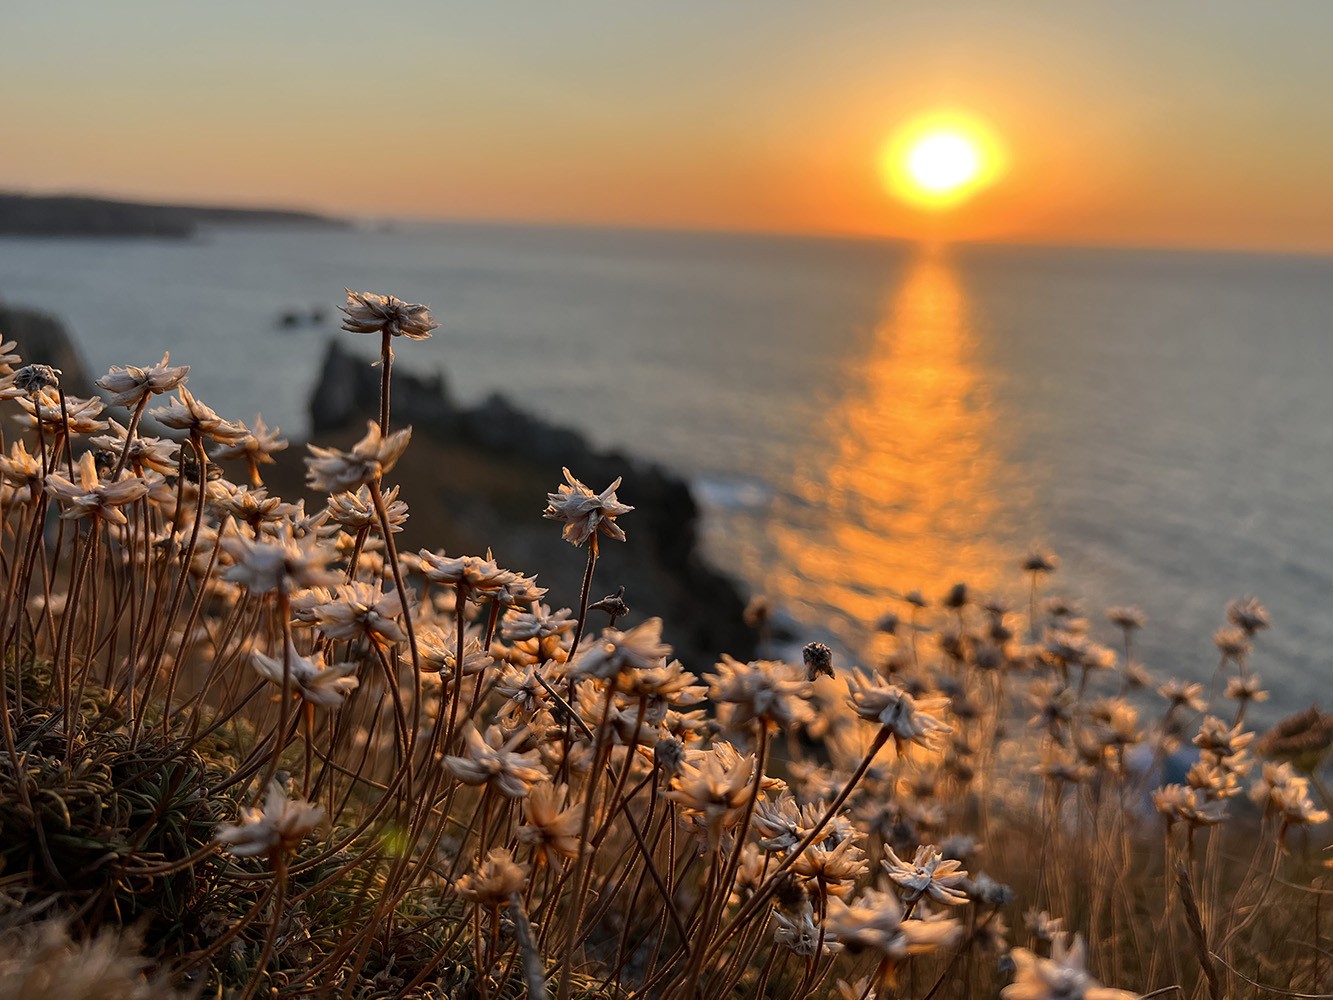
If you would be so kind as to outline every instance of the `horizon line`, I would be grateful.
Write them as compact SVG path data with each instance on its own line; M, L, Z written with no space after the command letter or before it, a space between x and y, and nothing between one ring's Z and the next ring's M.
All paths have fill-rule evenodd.
M1032 237L929 238L833 228L792 229L733 225L703 226L695 224L677 225L661 221L635 220L588 220L442 214L407 214L371 212L335 212L316 206L265 201L225 201L205 196L163 200L138 195L88 190L0 188L0 196L89 199L160 208L188 208L305 214L354 224L447 225L587 231L627 232L891 244L907 246L940 245L959 247L1023 248L1084 251L1126 251L1333 259L1333 243L1326 247L1296 247L1268 244L1245 244L1207 245L1185 241L1136 242L1131 240L1086 240Z

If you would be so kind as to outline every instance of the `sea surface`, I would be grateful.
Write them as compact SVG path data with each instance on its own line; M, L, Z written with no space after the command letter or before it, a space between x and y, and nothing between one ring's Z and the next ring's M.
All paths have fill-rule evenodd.
M1260 721L1328 699L1333 651L1333 259L1197 253L1012 247L929 247L883 242L465 225L336 230L216 229L189 241L0 239L0 298L53 312L68 322L93 369L154 362L169 347L174 362L192 364L190 388L225 415L248 420L258 413L298 438L306 432L305 406L347 285L429 303L442 326L430 342L401 344L399 365L445 372L456 395L471 401L498 390L524 406L685 474L706 510L706 555L798 620L805 636L833 641L845 657L873 657L876 620L912 588L937 597L957 580L1026 603L1020 560L1034 543L1056 551L1062 566L1045 589L1084 601L1103 640L1117 636L1101 616L1107 604L1138 604L1150 619L1137 650L1156 674L1210 680L1218 660L1211 640L1230 598L1256 593L1273 617L1251 662L1273 693ZM280 329L279 314L318 308L325 321Z

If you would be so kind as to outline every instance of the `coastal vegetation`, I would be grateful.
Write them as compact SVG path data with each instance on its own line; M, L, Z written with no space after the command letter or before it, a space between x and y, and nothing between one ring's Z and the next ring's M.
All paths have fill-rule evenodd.
M399 544L416 502L398 479L415 443L394 407L394 350L435 330L429 309L387 296L348 292L344 328L379 344L377 416L356 440L311 445L304 466L317 503L280 496L269 477L287 443L268 427L227 420L190 392L186 364L114 367L97 381L101 397L74 395L58 371L0 347L0 405L7 409L0 475L0 995L42 998L186 996L840 998L1004 997L1010 1000L1327 995L1333 983L1327 924L1321 766L1333 735L1333 719L1311 709L1259 738L1246 723L1252 703L1268 697L1254 668L1270 618L1256 598L1220 608L1213 684L1151 676L1134 653L1147 616L1131 606L1092 613L1060 597L1056 557L1036 551L1013 570L1015 600L957 585L945 594L904 593L884 612L873 657L854 665L813 641L797 661L676 658L673 623L603 591L606 549L634 550L636 483L567 468L532 498L532 518L565 541L580 584L561 594L491 555ZM768 610L758 598L746 614L762 637Z

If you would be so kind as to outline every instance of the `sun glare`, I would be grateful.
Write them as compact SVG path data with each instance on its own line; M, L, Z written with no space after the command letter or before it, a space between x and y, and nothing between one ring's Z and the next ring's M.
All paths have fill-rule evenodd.
M998 144L988 129L975 120L957 113L936 113L910 121L887 144L881 156L881 170L887 187L897 198L923 208L942 209L957 205L997 179L1002 169L1002 155Z

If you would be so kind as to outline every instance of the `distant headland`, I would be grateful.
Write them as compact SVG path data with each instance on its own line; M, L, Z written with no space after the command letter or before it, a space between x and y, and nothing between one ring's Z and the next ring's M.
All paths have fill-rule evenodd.
M0 191L0 235L71 237L136 237L187 238L195 234L199 226L260 225L337 227L348 225L344 220L307 212L276 209L139 203L77 195L32 195Z

